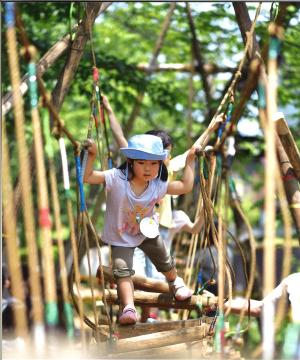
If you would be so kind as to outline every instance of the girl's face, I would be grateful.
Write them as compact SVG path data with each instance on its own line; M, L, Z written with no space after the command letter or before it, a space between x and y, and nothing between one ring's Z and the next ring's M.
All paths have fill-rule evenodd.
M134 177L138 180L147 182L157 177L159 172L160 162L157 160L134 160L133 163L133 171Z

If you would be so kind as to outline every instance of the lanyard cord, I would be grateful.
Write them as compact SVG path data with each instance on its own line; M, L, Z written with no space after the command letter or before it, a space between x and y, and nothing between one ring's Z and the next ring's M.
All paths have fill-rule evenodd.
M128 161L126 164L126 184L125 186L126 190L126 194L128 201L131 206L133 211L135 210L135 207L132 202L128 194ZM154 195L155 191L157 194L157 199L158 197L159 182L161 178L162 167L162 163L161 162L159 173L158 182L151 196L151 200ZM142 208L136 216L136 220L139 224L142 219L141 220L141 215L146 208L150 205L151 201L147 204L147 205Z

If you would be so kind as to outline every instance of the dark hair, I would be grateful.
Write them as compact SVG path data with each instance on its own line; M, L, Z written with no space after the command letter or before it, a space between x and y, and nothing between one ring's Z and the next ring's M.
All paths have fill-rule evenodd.
M148 134L160 137L161 139L163 144L163 148L165 149L169 146L174 144L173 143L171 137L163 130L152 130L148 131L144 134Z
M132 168L132 162L135 160L139 160L137 159L128 159L128 160L124 162L118 167L124 175L125 177L126 175L126 171L127 163L128 161L128 181L130 181L131 180L133 175ZM160 181L166 182L168 179L168 171L166 166L163 161L158 161L160 162L160 166L162 166L161 171ZM157 177L158 179L159 175L159 173Z

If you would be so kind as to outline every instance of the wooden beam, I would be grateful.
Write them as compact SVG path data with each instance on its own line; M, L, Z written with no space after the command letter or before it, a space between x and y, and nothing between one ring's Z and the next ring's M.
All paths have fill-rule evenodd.
M37 63L37 72L42 76L47 70L49 68L54 64L56 60L62 56L68 48L70 44L70 34L68 34L52 46L43 56ZM8 92L3 98L2 103L2 108L3 116L14 106L12 92ZM19 90L22 97L26 93L28 89L29 75L27 74L22 77L19 87ZM74 29L74 33L77 29L77 25Z
M87 2L86 15L82 22L79 24L78 29L76 33L74 41L72 42L69 54L62 70L59 76L55 87L52 93L52 101L55 108L58 113L63 103L64 99L68 92L72 81L79 65L87 40L88 41L92 27L94 23L96 18L109 7L112 2Z

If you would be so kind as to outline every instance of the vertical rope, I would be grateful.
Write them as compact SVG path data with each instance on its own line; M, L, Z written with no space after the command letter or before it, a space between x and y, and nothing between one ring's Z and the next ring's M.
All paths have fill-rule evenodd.
M63 174L63 179L65 194L65 198L67 202L67 213L70 230L70 235L72 252L73 256L72 273L69 280L69 287L72 295L73 277L73 269L74 271L75 283L77 291L78 297L78 310L80 319L81 339L84 350L86 346L86 336L84 328L84 322L83 320L84 316L83 301L80 292L80 277L78 259L78 252L76 242L75 226L74 221L73 215L72 206L70 195L70 186L68 164L67 157L64 139L60 136L59 142Z
M32 61L28 64L30 97L31 107L31 114L33 130L35 154L37 178L38 201L39 219L39 224L40 236L42 244L43 269L45 301L45 310L46 322L48 326L53 327L58 324L58 313L57 298L56 281L54 264L53 247L51 231L51 224L46 172L44 160L44 152L41 127L40 122L41 124L38 108L38 100L36 76L36 65L34 61ZM31 53L32 59L36 55L32 47L32 51Z
M28 328L26 312L26 305L23 282L22 275L20 258L19 257L18 240L16 219L14 207L13 192L11 181L9 153L8 149L7 136L4 119L2 121L2 176L3 186L2 190L3 198L3 220L6 237L5 235L6 253L7 253L9 270L11 281L11 286L12 296L16 299L16 303L13 304L13 309L16 332L16 336L28 340Z
M42 117L43 121L43 126L45 141L45 150L48 156L50 184L51 192L52 204L54 216L54 221L57 238L60 272L64 311L67 334L69 338L74 338L73 310L71 304L69 300L69 294L66 265L64 248L62 232L63 232L61 220L60 216L61 216L58 188L57 187L57 180L55 168L53 160L54 156L52 143L52 139L50 134L49 121L47 114L44 112Z
M25 237L28 250L29 273L30 293L32 305L32 314L34 326L34 338L36 347L40 349L44 349L45 339L43 312L43 306L41 294L41 287L39 273L38 253L36 241L36 237L34 217L31 179L29 169L30 169L27 146L25 138L25 134L23 105L23 101L19 92L20 74L17 48L16 35L14 24L14 2L7 2L5 5L5 19L7 26L7 30L6 34L7 38L9 67L14 103L14 114L16 135L21 184L24 222L25 226Z

